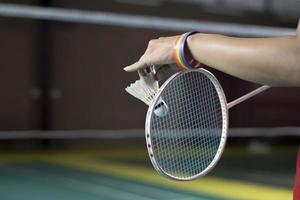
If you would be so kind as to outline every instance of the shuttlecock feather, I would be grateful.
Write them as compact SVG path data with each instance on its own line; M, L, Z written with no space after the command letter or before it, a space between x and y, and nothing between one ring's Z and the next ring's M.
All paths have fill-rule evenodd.
M150 105L159 88L158 82L159 81L155 80L154 75L150 74L149 74L145 76L140 76L140 79L135 81L134 83L130 84L130 86L126 87L125 90L130 94L140 100L144 102L145 104Z
M127 87L125 89L127 92L136 98L142 101L149 106L152 102L155 97L155 96L159 89L159 80L164 80L169 77L179 69L175 66L171 66L168 68L162 68L160 69L158 74L157 72L155 75L153 71L149 72L142 71L138 71L139 73L140 79L131 84ZM154 107L154 111L155 115L159 117L163 117L167 115L169 111L168 105L166 103L162 98L159 98Z

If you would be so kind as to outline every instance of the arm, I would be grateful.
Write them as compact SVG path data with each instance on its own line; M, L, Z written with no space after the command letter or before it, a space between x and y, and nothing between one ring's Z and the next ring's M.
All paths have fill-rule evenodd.
M209 66L224 72L243 79L263 84L283 86L300 86L300 20L297 31L299 36L291 36L267 38L241 38L229 37L212 34L196 34L189 37L188 42L189 49L194 58ZM177 36L173 37L161 38L150 41L146 51L139 61L132 65L124 69L127 71L134 71L138 69L153 65L160 65L173 63L172 54Z
M236 38L217 35L201 34L196 34L189 37L188 44L190 50L194 58L214 68L234 76L247 80L263 84L287 86L300 86L300 25L298 28L299 36L291 36L267 38Z

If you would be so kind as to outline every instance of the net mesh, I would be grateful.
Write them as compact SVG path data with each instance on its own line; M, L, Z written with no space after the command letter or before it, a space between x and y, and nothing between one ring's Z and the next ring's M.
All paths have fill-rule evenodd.
M160 99L157 104L163 100L168 111L163 117L153 114L151 118L150 131L150 135L153 155L158 166L167 174L180 179L189 179L205 170L213 160L219 147L222 134L222 111L221 104L217 90L209 78L205 74L198 72L189 72L177 77L177 80L170 83L161 94Z

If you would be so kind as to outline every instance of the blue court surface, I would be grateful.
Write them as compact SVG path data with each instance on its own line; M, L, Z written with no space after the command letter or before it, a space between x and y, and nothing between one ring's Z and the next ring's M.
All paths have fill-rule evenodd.
M291 199L293 182L296 147L277 147L267 153L255 153L241 147L229 146L217 167L207 176L194 181L186 182L179 182L162 177L153 169L147 155L146 148L140 145L124 146L109 148L106 143L105 147L92 148L84 148L80 147L67 149L23 152L16 151L12 152L1 152L0 157L0 199L11 200L59 199L86 200L158 200L170 199L179 200L240 200L244 199L251 200L286 200Z

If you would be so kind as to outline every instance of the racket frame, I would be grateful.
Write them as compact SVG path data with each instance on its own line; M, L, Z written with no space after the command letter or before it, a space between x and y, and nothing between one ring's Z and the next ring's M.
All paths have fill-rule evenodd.
M145 135L147 148L150 160L153 166L158 173L162 175L171 179L182 181L186 181L193 180L199 177L204 176L208 173L213 169L220 159L222 155L225 148L227 138L229 119L227 103L226 97L222 88L220 84L214 75L210 72L202 68L198 69L194 69L182 71L178 72L174 74L166 81L163 84L159 89L153 100L150 105L147 112L145 124ZM178 78L187 73L201 73L208 77L213 84L218 94L219 100L221 105L222 117L222 129L221 140L217 151L211 163L200 173L190 177L185 177L185 178L173 176L160 167L157 161L156 161L154 152L152 148L151 134L151 120L154 113L154 109L156 104L159 100L161 95L166 87L173 82Z

